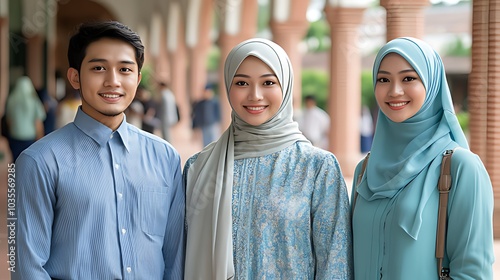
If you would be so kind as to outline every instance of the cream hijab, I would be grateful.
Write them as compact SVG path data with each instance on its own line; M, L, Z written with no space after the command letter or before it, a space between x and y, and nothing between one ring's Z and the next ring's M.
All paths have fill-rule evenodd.
M192 165L187 173L186 186L186 208L187 238L185 279L192 280L197 279L212 280L232 279L234 275L232 233L232 193L234 160L267 155L281 150L298 141L308 142L299 130L297 123L293 121L292 91L293 81L292 67L286 52L279 46L271 41L263 39L251 39L238 44L229 54L224 65L224 75L228 98L233 78L243 60L249 56L255 56L268 65L275 73L281 86L283 95L283 101L277 113L266 122L258 126L252 126L243 121L233 110L232 115L232 121L229 127L218 140L204 148L199 154L197 159Z

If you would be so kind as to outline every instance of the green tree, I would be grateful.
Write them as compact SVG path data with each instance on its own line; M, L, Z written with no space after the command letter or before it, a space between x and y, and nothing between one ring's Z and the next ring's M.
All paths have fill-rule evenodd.
M324 110L327 111L327 104L329 88L328 78L328 74L324 71L311 69L302 69L302 97L309 95L314 95L317 100L317 105Z
M362 105L366 106L371 109L372 109L376 106L376 101L374 93L372 75L371 71L367 70L363 70L361 74L361 89Z
M452 56L463 57L470 56L471 51L470 47L467 47L460 38L456 38L454 41L449 43L445 48L444 55L448 56Z
M330 31L329 26L325 19L320 19L320 20L310 23L308 31L305 39L307 43L309 51L315 52L319 52L326 51L330 48Z

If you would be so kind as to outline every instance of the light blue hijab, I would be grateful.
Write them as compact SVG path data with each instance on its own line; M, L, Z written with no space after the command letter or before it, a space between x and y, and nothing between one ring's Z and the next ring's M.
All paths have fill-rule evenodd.
M373 70L373 83L375 89L378 72L381 62L386 55L392 53L399 54L410 64L420 77L426 90L426 97L423 105L415 115L400 123L392 122L380 109L370 156L365 173L358 188L358 194L368 201L383 198L392 198L404 188L409 188L399 200L409 209L414 209L414 216L408 215L401 215L397 218L398 224L413 238L417 240L422 221L422 212L431 194L437 187L442 155L445 150L460 147L468 149L468 143L455 115L450 92L447 82L443 63L437 52L425 42L414 38L405 37L395 39L387 43L378 53L375 59Z

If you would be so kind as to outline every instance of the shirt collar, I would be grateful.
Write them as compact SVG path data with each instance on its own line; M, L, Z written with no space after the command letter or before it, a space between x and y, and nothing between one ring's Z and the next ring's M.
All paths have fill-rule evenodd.
M110 128L99 122L94 119L84 112L79 106L74 122L75 125L84 133L91 138L97 143L101 146L104 146L111 138L114 133ZM126 121L126 117L125 115L122 122L116 131L125 147L129 152L129 143L128 125Z

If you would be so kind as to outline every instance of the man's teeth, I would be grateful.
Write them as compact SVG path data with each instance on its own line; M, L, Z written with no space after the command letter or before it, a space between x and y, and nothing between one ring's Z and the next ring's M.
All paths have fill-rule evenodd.
M403 106L409 103L410 102L402 102L398 103L389 103L390 106L394 107L398 107Z
M108 98L117 98L121 95L115 94L102 94L103 97Z
M246 107L250 110L256 110L254 111L261 110L262 110L266 107L262 106L260 107Z

